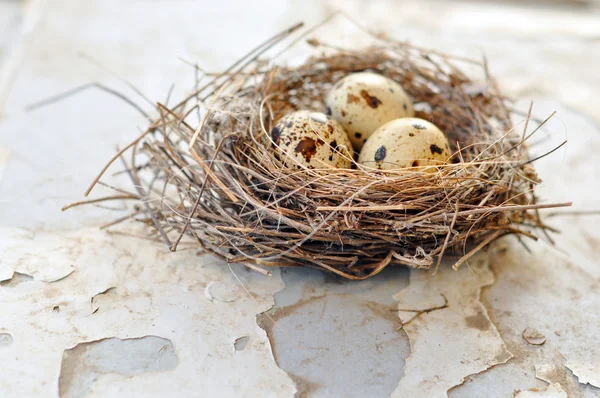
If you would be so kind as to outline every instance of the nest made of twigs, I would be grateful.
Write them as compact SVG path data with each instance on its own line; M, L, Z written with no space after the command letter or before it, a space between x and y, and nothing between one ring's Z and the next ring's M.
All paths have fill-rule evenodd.
M455 267L496 238L511 233L535 238L534 230L547 228L540 220L537 209L553 205L537 205L533 188L540 182L527 156L524 133L513 130L506 102L483 63L455 58L385 38L381 44L360 50L342 50L324 46L313 39L310 43L328 50L297 67L279 66L257 58L263 50L286 36L292 29L268 42L223 73L211 76L210 82L173 107L157 105L158 115L144 134L124 150L132 150L132 164L127 167L137 192L129 194L143 202L133 217L151 225L173 251L185 235L199 247L231 263L243 263L253 268L264 266L306 266L322 268L355 280L373 276L392 263L425 269L437 265L445 252L459 254ZM335 81L352 72L372 70L399 82L414 101L418 117L431 121L447 134L454 157L433 174L414 168L385 171L333 168L290 170L273 153L268 133L278 119L297 108L324 112L324 97ZM473 81L455 65L462 62L481 68L483 79Z

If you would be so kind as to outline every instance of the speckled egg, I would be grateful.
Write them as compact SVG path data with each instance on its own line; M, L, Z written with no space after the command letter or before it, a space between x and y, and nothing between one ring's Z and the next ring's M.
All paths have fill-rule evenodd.
M352 147L347 134L337 122L323 113L307 111L296 111L285 116L273 127L270 134L272 147L276 157L289 167L299 169L305 167L313 169L324 168L331 166L338 168L350 168L352 161Z
M368 138L382 125L397 118L412 117L414 113L411 100L402 87L395 81L382 75L369 72L362 72L349 75L338 81L329 93L326 99L327 112L346 130L355 149L360 150Z
M367 167L387 170L405 167L431 166L445 163L451 156L447 138L435 125L425 120L417 118L403 118L391 121L380 127L366 142L359 156L359 163ZM435 166L418 170L430 172L436 171Z

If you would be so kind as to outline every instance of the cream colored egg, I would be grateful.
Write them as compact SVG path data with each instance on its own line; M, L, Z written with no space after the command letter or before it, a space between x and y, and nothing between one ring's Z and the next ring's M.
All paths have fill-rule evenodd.
M451 154L446 136L433 124L425 120L417 118L404 118L391 121L380 127L366 142L359 156L359 163L365 167L387 170L408 167L433 166L442 164L449 160ZM417 169L430 172L436 171L435 167Z
M393 80L382 75L369 72L362 72L349 75L338 81L329 93L326 99L327 110L335 120L339 122L348 133L355 150L360 150L366 141L373 133L377 129L384 124L394 119L414 116L412 102L401 86Z
M338 168L350 168L352 161L352 147L347 134L341 126L334 120L322 113L307 111L297 111L284 116L272 129L270 135L272 148L275 154L287 167L299 169L305 167L313 169L324 168L331 166Z

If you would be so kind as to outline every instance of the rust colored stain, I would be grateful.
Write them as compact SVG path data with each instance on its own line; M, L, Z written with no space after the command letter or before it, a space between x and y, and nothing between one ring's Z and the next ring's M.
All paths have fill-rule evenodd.
M361 90L360 94L361 94L362 97L366 102L368 106L375 109L376 108L382 103L378 98L374 96L370 96L366 90Z
M305 159L309 163L311 159L316 152L318 147L319 146L325 143L320 139L315 140L311 138L306 137L299 142L295 148L296 153L300 152Z
M491 323L489 319L482 313L478 313L478 314L471 316L470 316L465 319L466 321L467 326L473 328L483 331L490 329L491 325Z
M347 103L350 104L354 103L358 103L360 102L360 98L357 96L350 93L348 94L347 95Z

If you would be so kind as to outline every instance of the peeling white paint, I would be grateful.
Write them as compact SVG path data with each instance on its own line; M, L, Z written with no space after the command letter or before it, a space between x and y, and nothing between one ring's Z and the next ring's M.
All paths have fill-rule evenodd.
M8 265L6 264L1 264L0 262L0 282L6 281L12 278L14 274L14 269Z
M592 214L582 215L566 215L543 218L550 226L560 229L561 234L551 234L557 245L552 246L545 242L543 235L537 243L525 238L529 252L514 238L501 239L489 248L490 261L497 281L484 292L482 299L509 349L515 356L510 362L475 377L470 385L456 391L456 396L482 393L474 387L479 385L482 390L493 388L500 395L506 396L514 390L544 389L546 385L539 380L552 384L558 382L570 397L598 397L598 388L579 383L564 363L593 364L599 361L596 347L600 347L600 319L597 315L600 302L600 269L597 264L600 251L600 231L597 227L600 217ZM544 182L538 191L541 198L560 201L574 200L574 207L563 212L600 209L595 181L600 167L600 157L588 155L600 148L600 128L589 119L555 101L540 98L534 102L534 117L542 119L557 110L557 117L548 122L539 134L538 144L531 149L532 156L540 156L568 137L567 149L536 161L536 169ZM534 331L545 338L544 345L531 345L523 336L525 330ZM527 109L529 103L524 101L517 105L519 109ZM530 127L530 131L538 125L534 123Z
M34 280L14 286L10 289L0 287L0 312L2 316L2 333L9 333L15 339L10 346L1 347L0 364L4 381L2 398L29 396L56 396L63 352L81 343L113 337L128 339L151 335L171 340L177 352L179 365L169 372L142 373L127 377L112 373L99 375L89 390L88 396L119 396L119 391L127 391L128 396L160 397L169 396L194 396L200 392L223 396L235 395L284 397L293 395L295 388L293 382L275 363L266 334L256 323L256 316L273 305L273 294L284 286L276 269L271 278L238 266L231 268L255 297L241 296L233 303L212 302L203 293L210 282L237 287L239 283L226 264L209 257L199 257L191 251L169 252L161 243L120 235L112 235L96 229L86 229L64 233L37 232L33 241L16 230L2 229L3 236L14 236L10 257L16 264L25 264L32 275L39 275L48 262L73 264L78 270L66 278L53 283ZM243 351L232 350L233 342L241 336L249 336ZM48 249L37 254L31 247L33 243L39 247ZM130 234L139 235L144 231L136 230Z
M600 388L600 363L584 363L578 362L574 360L568 360L565 365L568 369L569 368L578 379L580 383L585 384L589 384L595 387Z
M551 384L558 383L571 396L594 397L599 393L590 387L583 391L577 381L564 366L565 358L591 359L600 343L600 324L590 315L597 312L597 304L600 300L600 294L597 290L597 279L583 271L580 267L567 261L558 253L543 243L526 242L532 253L528 252L513 239L505 239L492 245L489 254L496 277L496 282L486 290L483 299L510 351L514 354L514 358L507 364L477 376L476 381L488 386L496 385L499 394L508 394L515 390L542 389L546 386L536 381L534 377ZM523 338L523 330L530 327L545 337L544 345L532 345ZM535 375L530 371L535 368Z
M398 306L392 297L397 291L408 284L408 269L401 267L388 267L376 277L358 283L310 268L288 268L281 271L282 278L286 285L285 289L275 295L275 308L259 317L259 324L267 331L278 365L292 377L298 390L297 397L325 398L340 397L350 398L373 397L389 397L402 377L405 359L409 354L409 344L405 332L398 329L399 321L394 309Z
M7 333L0 333L0 347L3 347L8 346L12 344L14 339L13 338L11 334Z
M75 271L75 265L70 263L71 259L79 257L85 249L83 240L81 246L68 248L63 246L62 237L45 234L44 239L36 240L35 235L24 231L16 231L12 228L0 228L0 260L0 264L3 268L31 276L37 281L54 282L65 278Z
M546 341L546 337L540 332L535 329L529 328L527 328L523 331L522 335L525 340L528 343L532 345L543 345Z
M248 343L249 341L249 336L244 336L237 338L234 342L234 349L237 351L243 351Z
M239 286L235 285L227 284L227 285L220 282L211 281L206 287L204 291L206 296L209 300L214 301L225 303L231 303L237 300L239 296L240 292Z
M548 383L551 384L555 382L556 374L559 369L558 365L548 363L544 363L546 364L535 365L535 377Z
M515 394L513 398L568 398L567 392L563 389L559 383L554 383L549 385L543 390L534 389L526 391L520 391Z
M411 354L406 361L404 376L391 397L421 396L434 397L447 397L447 391L462 383L467 376L484 371L495 365L507 362L512 356L506 347L497 330L488 317L486 309L479 300L481 289L493 283L495 278L489 268L486 255L482 254L474 257L470 264L455 272L446 263L442 264L434 277L429 272L418 270L411 270L410 285L395 295L399 308L412 310L399 312L400 319L405 322L415 315L414 311L442 307L447 299L447 307L422 314L403 326L411 343Z
M145 336L140 338L128 339L109 338L96 341L80 343L74 347L67 350L63 353L59 383L59 394L61 398L82 398L88 395L99 379L105 376L128 378L142 373L153 372L163 372L172 370L177 366L178 360L172 341L155 336Z

